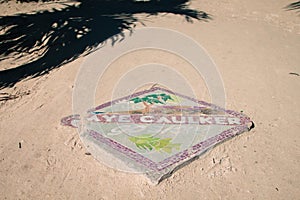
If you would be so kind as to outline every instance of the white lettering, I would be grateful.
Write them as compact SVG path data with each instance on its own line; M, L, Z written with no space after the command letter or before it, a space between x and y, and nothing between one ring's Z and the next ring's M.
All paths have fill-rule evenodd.
M120 115L118 119L118 122L123 123L127 123L131 122L131 120L130 115Z
M186 118L182 116L174 116L171 118L173 123L185 123L186 119ZM180 120L181 121L177 120L177 117L181 118L180 119Z
M195 121L194 117L190 117L192 116L188 117L188 123L191 124L197 124L200 122L196 121Z
M157 122L158 123L165 123L163 122L167 123L171 123L172 122L165 117L161 117Z
M107 122L111 122L113 118L117 117L114 115L110 116L104 115L102 116L106 121Z
M140 121L143 122L148 123L152 123L153 121L153 116L142 116L141 118L140 116Z
M223 124L221 125L227 124L226 118L224 117L215 117L214 119L217 125L218 124Z
M212 120L211 122L212 118L210 117L200 117L200 124L212 124Z

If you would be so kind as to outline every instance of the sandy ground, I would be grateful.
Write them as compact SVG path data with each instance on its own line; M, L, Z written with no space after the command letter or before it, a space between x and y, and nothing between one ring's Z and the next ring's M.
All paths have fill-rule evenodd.
M226 92L226 108L238 111L242 110L257 124L254 129L217 146L197 160L180 170L156 186L150 185L143 176L121 172L110 168L94 160L92 156L85 155L86 151L81 142L75 129L61 126L60 119L72 113L72 92L77 73L84 58L79 59L38 78L20 82L13 88L7 88L0 91L19 96L15 99L0 102L0 199L300 199L300 147L299 142L300 114L299 76L290 73L300 73L299 63L300 41L300 18L295 11L286 11L282 8L292 2L285 0L273 0L267 1L253 0L243 1L235 0L209 1L200 0L192 2L191 7L213 14L213 21L188 23L181 16L167 15L152 16L144 22L146 26L163 27L179 31L191 37L204 47L215 62L221 74ZM111 98L113 85L129 68L129 64L133 59L129 56L115 62L102 79L103 85L97 99L96 105ZM11 2L0 4L1 15L8 15L35 10L40 4L17 4ZM160 62L177 67L182 62L168 57L173 55L152 56L154 52L140 51L138 55L150 56L155 61ZM193 76L192 70L183 72L193 86L200 99L203 95L195 85L201 83L201 77ZM127 68L118 69L118 63L122 61ZM2 61L0 64L3 70L9 63ZM23 147L19 149L19 141Z

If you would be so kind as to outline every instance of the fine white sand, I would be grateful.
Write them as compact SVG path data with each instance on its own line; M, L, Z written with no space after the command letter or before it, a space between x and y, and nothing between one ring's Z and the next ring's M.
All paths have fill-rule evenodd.
M299 141L300 117L299 100L300 77L292 73L300 74L300 18L296 11L287 11L283 8L292 2L285 0L271 0L267 1L253 0L244 1L234 0L210 1L196 0L191 3L190 8L202 10L212 15L213 20L206 22L199 21L187 22L184 17L170 14L146 17L140 16L146 27L160 27L176 30L194 39L206 50L217 66L223 80L226 94L226 108L244 112L256 123L256 128L219 145L195 161L181 169L155 187L149 184L143 176L118 171L110 168L88 156L75 128L60 126L60 119L72 113L72 92L78 71L85 58L80 58L57 69L44 76L19 82L12 88L5 88L0 91L1 95L14 95L19 98L0 102L0 199L298 199L300 195L300 148ZM136 66L144 63L155 62L167 65L176 69L189 81L198 98L209 101L209 96L202 78L194 73L188 63L172 54L155 50L141 50L122 57L114 62L101 78L97 92L95 106L110 100L116 83L126 72ZM31 3L17 4L13 2L0 3L1 16L59 7L54 3ZM1 70L16 67L19 65L3 59L0 63ZM144 87L138 86L138 90Z

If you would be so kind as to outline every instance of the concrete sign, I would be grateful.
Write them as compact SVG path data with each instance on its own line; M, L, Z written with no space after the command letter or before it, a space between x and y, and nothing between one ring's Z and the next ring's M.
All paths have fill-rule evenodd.
M129 96L106 103L88 111L86 116L73 115L62 119L62 124L79 128L81 139L90 153L98 160L109 166L123 171L139 173L145 174L153 183L157 183L162 179L172 172L215 145L229 138L248 130L248 127L251 122L249 118L241 113L224 109L214 105L201 101L158 87L154 87L149 90L138 92Z

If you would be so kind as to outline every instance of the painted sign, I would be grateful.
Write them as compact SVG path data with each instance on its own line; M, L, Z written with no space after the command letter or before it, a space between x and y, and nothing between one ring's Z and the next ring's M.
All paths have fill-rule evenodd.
M144 173L152 182L158 183L163 177L208 149L221 142L238 134L248 130L248 127L251 122L249 118L241 113L224 109L214 105L201 101L158 87L154 87L149 90L145 90L123 98L106 103L88 111L87 116L81 117L77 115L70 116L62 119L62 124L80 128L80 136L86 147L95 158L114 168L127 171Z

